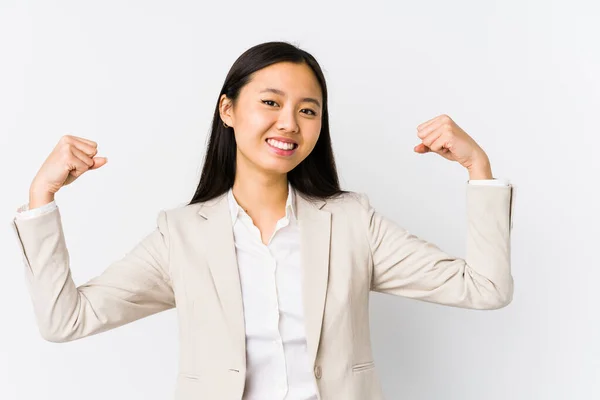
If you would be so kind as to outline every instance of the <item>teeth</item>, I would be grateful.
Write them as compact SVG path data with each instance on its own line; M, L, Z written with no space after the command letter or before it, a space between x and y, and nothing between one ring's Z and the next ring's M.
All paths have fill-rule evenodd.
M278 141L274 139L268 139L267 142L271 145L280 149L285 150L290 150L294 148L296 146L292 143L286 143Z

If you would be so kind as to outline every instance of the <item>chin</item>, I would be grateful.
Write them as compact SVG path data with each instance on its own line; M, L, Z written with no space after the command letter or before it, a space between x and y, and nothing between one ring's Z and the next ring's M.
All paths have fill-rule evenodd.
M266 171L273 174L286 174L292 170L297 165L282 165L276 166L270 165L272 166L267 166L263 168Z

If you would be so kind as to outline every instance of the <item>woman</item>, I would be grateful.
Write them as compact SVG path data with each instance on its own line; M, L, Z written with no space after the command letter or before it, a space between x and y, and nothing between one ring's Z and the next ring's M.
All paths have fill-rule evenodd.
M54 194L87 171L97 169L108 161L98 156L96 142L73 136L64 136L37 173L31 185L29 206L21 207L13 225L21 242L37 321L43 338L58 342L70 341L111 329L177 305L181 343L176 399L383 399L373 361L369 332L368 301L371 290L452 306L477 309L498 309L512 300L513 284L510 268L511 186L493 179L488 157L473 139L444 114L419 125L417 153L434 152L465 167L469 171L467 258L454 258L432 244L418 238L373 210L366 195L340 190L328 126L327 87L320 66L310 54L287 43L273 42L254 46L239 57L227 76L216 106L208 148L199 184L190 204L158 213L157 228L120 260L109 266L101 275L76 288L69 272L69 258Z

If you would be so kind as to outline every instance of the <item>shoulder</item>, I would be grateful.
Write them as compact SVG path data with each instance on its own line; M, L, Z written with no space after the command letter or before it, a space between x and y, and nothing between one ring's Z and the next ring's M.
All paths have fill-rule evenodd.
M157 220L158 226L166 228L169 226L173 227L181 223L192 221L199 216L199 212L204 206L213 201L191 204L183 204L161 209L158 213Z
M358 212L363 213L368 211L371 207L369 198L367 194L363 192L347 191L335 197L328 198L326 202L327 203L326 207L332 211L337 211L342 210L346 212Z
M203 208L210 208L217 205L222 204L222 202L226 201L227 193L224 193L213 198L209 200L192 204L185 203L175 206L161 210L161 213L165 213L169 220L178 220L182 219L185 220L189 220L189 218L198 215Z
M169 220L171 224L175 224L181 222L188 222L193 221L196 217L200 217L200 211L212 201L204 202L192 204L186 204L164 209L160 213L165 213L165 218Z

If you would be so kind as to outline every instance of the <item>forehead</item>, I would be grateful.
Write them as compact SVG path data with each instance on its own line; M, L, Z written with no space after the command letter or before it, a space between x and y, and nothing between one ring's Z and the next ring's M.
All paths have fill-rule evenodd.
M251 80L248 84L248 88L254 92L259 92L267 88L274 88L285 92L287 96L296 97L314 97L320 99L322 95L320 85L311 68L305 64L299 64L288 62L280 62L264 68L254 73Z

